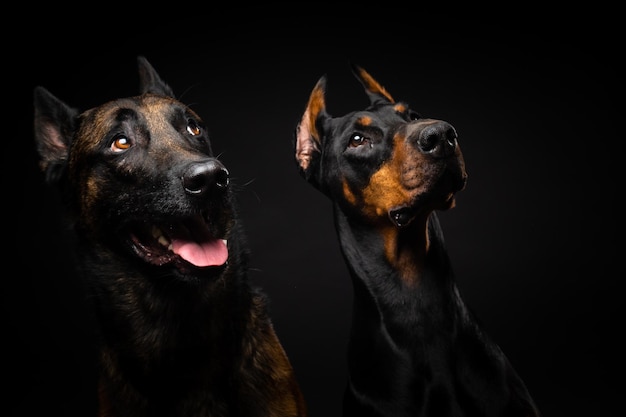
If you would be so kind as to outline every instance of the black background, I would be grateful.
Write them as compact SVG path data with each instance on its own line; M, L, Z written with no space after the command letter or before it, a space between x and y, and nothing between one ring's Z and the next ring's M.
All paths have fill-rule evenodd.
M461 293L522 376L545 416L614 415L623 397L621 282L624 278L622 237L624 128L623 83L616 13L597 4L590 10L556 10L549 14L541 8L427 11L410 5L339 11L328 5L303 2L299 6L227 7L201 15L185 4L168 5L155 18L94 11L76 19L15 15L19 30L3 29L6 101L2 137L4 225L10 236L2 281L3 415L18 416L53 415L88 416L92 384L88 342L91 330L79 280L73 276L57 199L41 182L32 135L32 88L40 84L73 107L86 109L107 100L138 93L137 55L145 55L174 92L202 116L211 131L214 149L229 169L237 189L252 253L252 279L268 293L276 330L293 363L313 417L339 416L345 375L345 351L352 299L351 288L334 233L330 202L298 176L293 157L293 132L313 86L324 73L328 75L328 111L336 116L367 105L366 95L350 72L351 61L367 69L397 100L404 100L423 115L450 121L459 133L469 175L468 187L457 196L457 206L440 217Z

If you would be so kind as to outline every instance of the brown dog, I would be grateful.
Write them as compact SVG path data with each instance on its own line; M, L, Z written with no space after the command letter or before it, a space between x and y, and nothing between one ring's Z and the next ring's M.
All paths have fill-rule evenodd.
M290 363L274 331L263 294L250 285L247 274L247 249L229 182L229 172L213 154L205 126L197 114L178 100L144 57L138 57L141 95L114 100L80 113L66 105L41 86L34 89L35 135L42 170L48 182L59 185L75 230L79 268L90 288L100 329L99 417L183 416L304 417L307 411Z
M344 403L344 416L349 417L530 417L539 415L525 385L500 349L481 329L459 295L436 212L454 207L456 193L465 187L467 175L456 131L448 122L422 117L405 103L397 101L365 70L354 66L354 72L371 100L367 108L337 117L328 114L325 101L326 78L322 77L314 88L296 131L295 156L301 176L333 201L335 225L344 258L350 271L354 289L352 325L348 349L348 381Z

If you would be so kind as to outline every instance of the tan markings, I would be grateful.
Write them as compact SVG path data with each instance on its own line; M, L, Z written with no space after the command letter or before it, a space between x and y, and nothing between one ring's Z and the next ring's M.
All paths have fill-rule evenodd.
M397 257L398 239L399 229L396 227L390 225L388 226L386 225L380 230L383 240L385 256L391 265L395 268L397 268Z
M428 228L428 215L424 214L413 220L411 229L402 231L400 235L397 254L396 267L400 272L400 276L407 285L418 285L420 277L424 269L426 255L429 249Z
M303 417L307 415L306 405L293 371L290 361L276 334L272 324L267 318L263 310L263 302L261 298L257 297L252 300L254 305L248 321L249 330L242 346L244 359L241 363L242 367L239 372L243 375L268 375L265 393L263 395L267 401L266 407L269 416L296 416ZM247 382L256 382L252 376L249 380L243 380L243 389L249 391L251 397L258 395L258 385Z
M352 191L346 179L344 177L343 182L343 193L345 198L347 202L353 206L357 206L357 198Z
M173 149L177 148L183 151L182 142L178 141L179 135L171 124L169 110L173 101L159 97L155 97L154 101L151 96L149 96L145 107L142 107L142 113L146 120L150 134L153 135L153 138L159 137L159 144ZM156 151L156 147L150 149Z
M369 126L372 124L373 120L371 117L372 116L362 116L355 122L363 126Z
M372 76L363 69L359 67L358 71L360 76L364 82L366 86L367 90L373 93L381 95L388 99L391 102L395 102L391 95L387 92L385 88L380 85Z
M405 229L398 228L390 224L381 226L379 230L383 240L385 257L392 267L398 272L399 276L407 286L413 286L417 285L425 263L425 256L428 251L429 243L427 232L427 219L421 215L419 218L414 219L410 226Z
M390 159L385 162L377 172L373 174L368 185L363 191L363 214L377 224L381 225L381 234L383 238L386 259L394 266L397 264L398 250L398 236L399 230L389 222L389 211L393 208L408 203L410 198L401 181L400 175L405 153L400 139L394 139L394 149Z
M399 113L405 113L407 110L408 109L406 105L402 103L397 103L399 104L394 105L394 110Z
M97 220L93 218L95 211L94 206L98 204L100 188L100 179L89 176L84 184L80 184L81 189L80 194L80 208L82 211L81 215L84 222L88 223L91 227L88 229L94 229L91 226Z
M317 131L316 120L318 116L325 108L324 92L320 82L318 82L312 92L307 106L307 111L304 115L308 115L308 124L310 128L311 135L316 142L320 142L319 132Z
M395 137L393 145L394 149L390 159L384 163L378 171L373 174L367 187L363 190L364 204L364 214L368 217L372 219L382 216L387 216L390 209L397 206L409 203L411 197L405 188L401 180L401 175L406 155L405 147L403 146L401 138Z
M296 140L296 159L303 170L307 169L312 159L314 154L319 153L321 139L317 130L316 122L318 115L325 109L325 103L322 85L320 80L311 93L307 107L301 121L297 127Z
M427 228L428 209L417 216L407 228L398 228L389 221L389 212L394 208L405 205L411 205L416 195L421 189L423 185L424 174L423 169L418 162L411 146L407 146L404 136L396 135L393 140L393 151L391 156L372 177L368 185L363 191L363 213L378 226L383 241L385 257L408 286L417 285L428 247ZM349 189L344 182L344 195L349 196Z

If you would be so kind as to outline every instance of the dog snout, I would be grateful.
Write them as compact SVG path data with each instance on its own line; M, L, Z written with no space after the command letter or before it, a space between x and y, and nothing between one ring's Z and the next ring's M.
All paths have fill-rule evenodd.
M229 183L229 173L222 163L215 159L211 159L193 163L187 167L182 178L182 182L185 190L188 194L197 195L203 195L213 190L226 188Z
M437 157L446 157L452 155L456 149L458 136L456 131L452 125L444 121L438 121L426 126L417 132L417 146L420 152L431 154Z

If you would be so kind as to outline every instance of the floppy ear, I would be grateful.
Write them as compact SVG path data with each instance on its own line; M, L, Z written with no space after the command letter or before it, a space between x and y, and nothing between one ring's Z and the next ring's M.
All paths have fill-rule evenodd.
M39 166L44 173L46 181L51 183L58 180L68 160L69 148L77 124L78 110L68 106L40 85L34 88L34 134L36 145L40 158Z
M371 75L362 68L356 65L352 64L352 71L364 87L372 105L394 103L395 101L382 85L375 80Z
M170 86L163 81L153 67L144 56L138 56L137 61L138 61L140 85L140 94L150 93L174 98L174 93Z
M320 163L323 132L323 123L329 116L326 111L325 97L326 79L326 75L319 79L310 95L307 106L301 119L296 129L295 158L301 175L319 189L318 170Z

